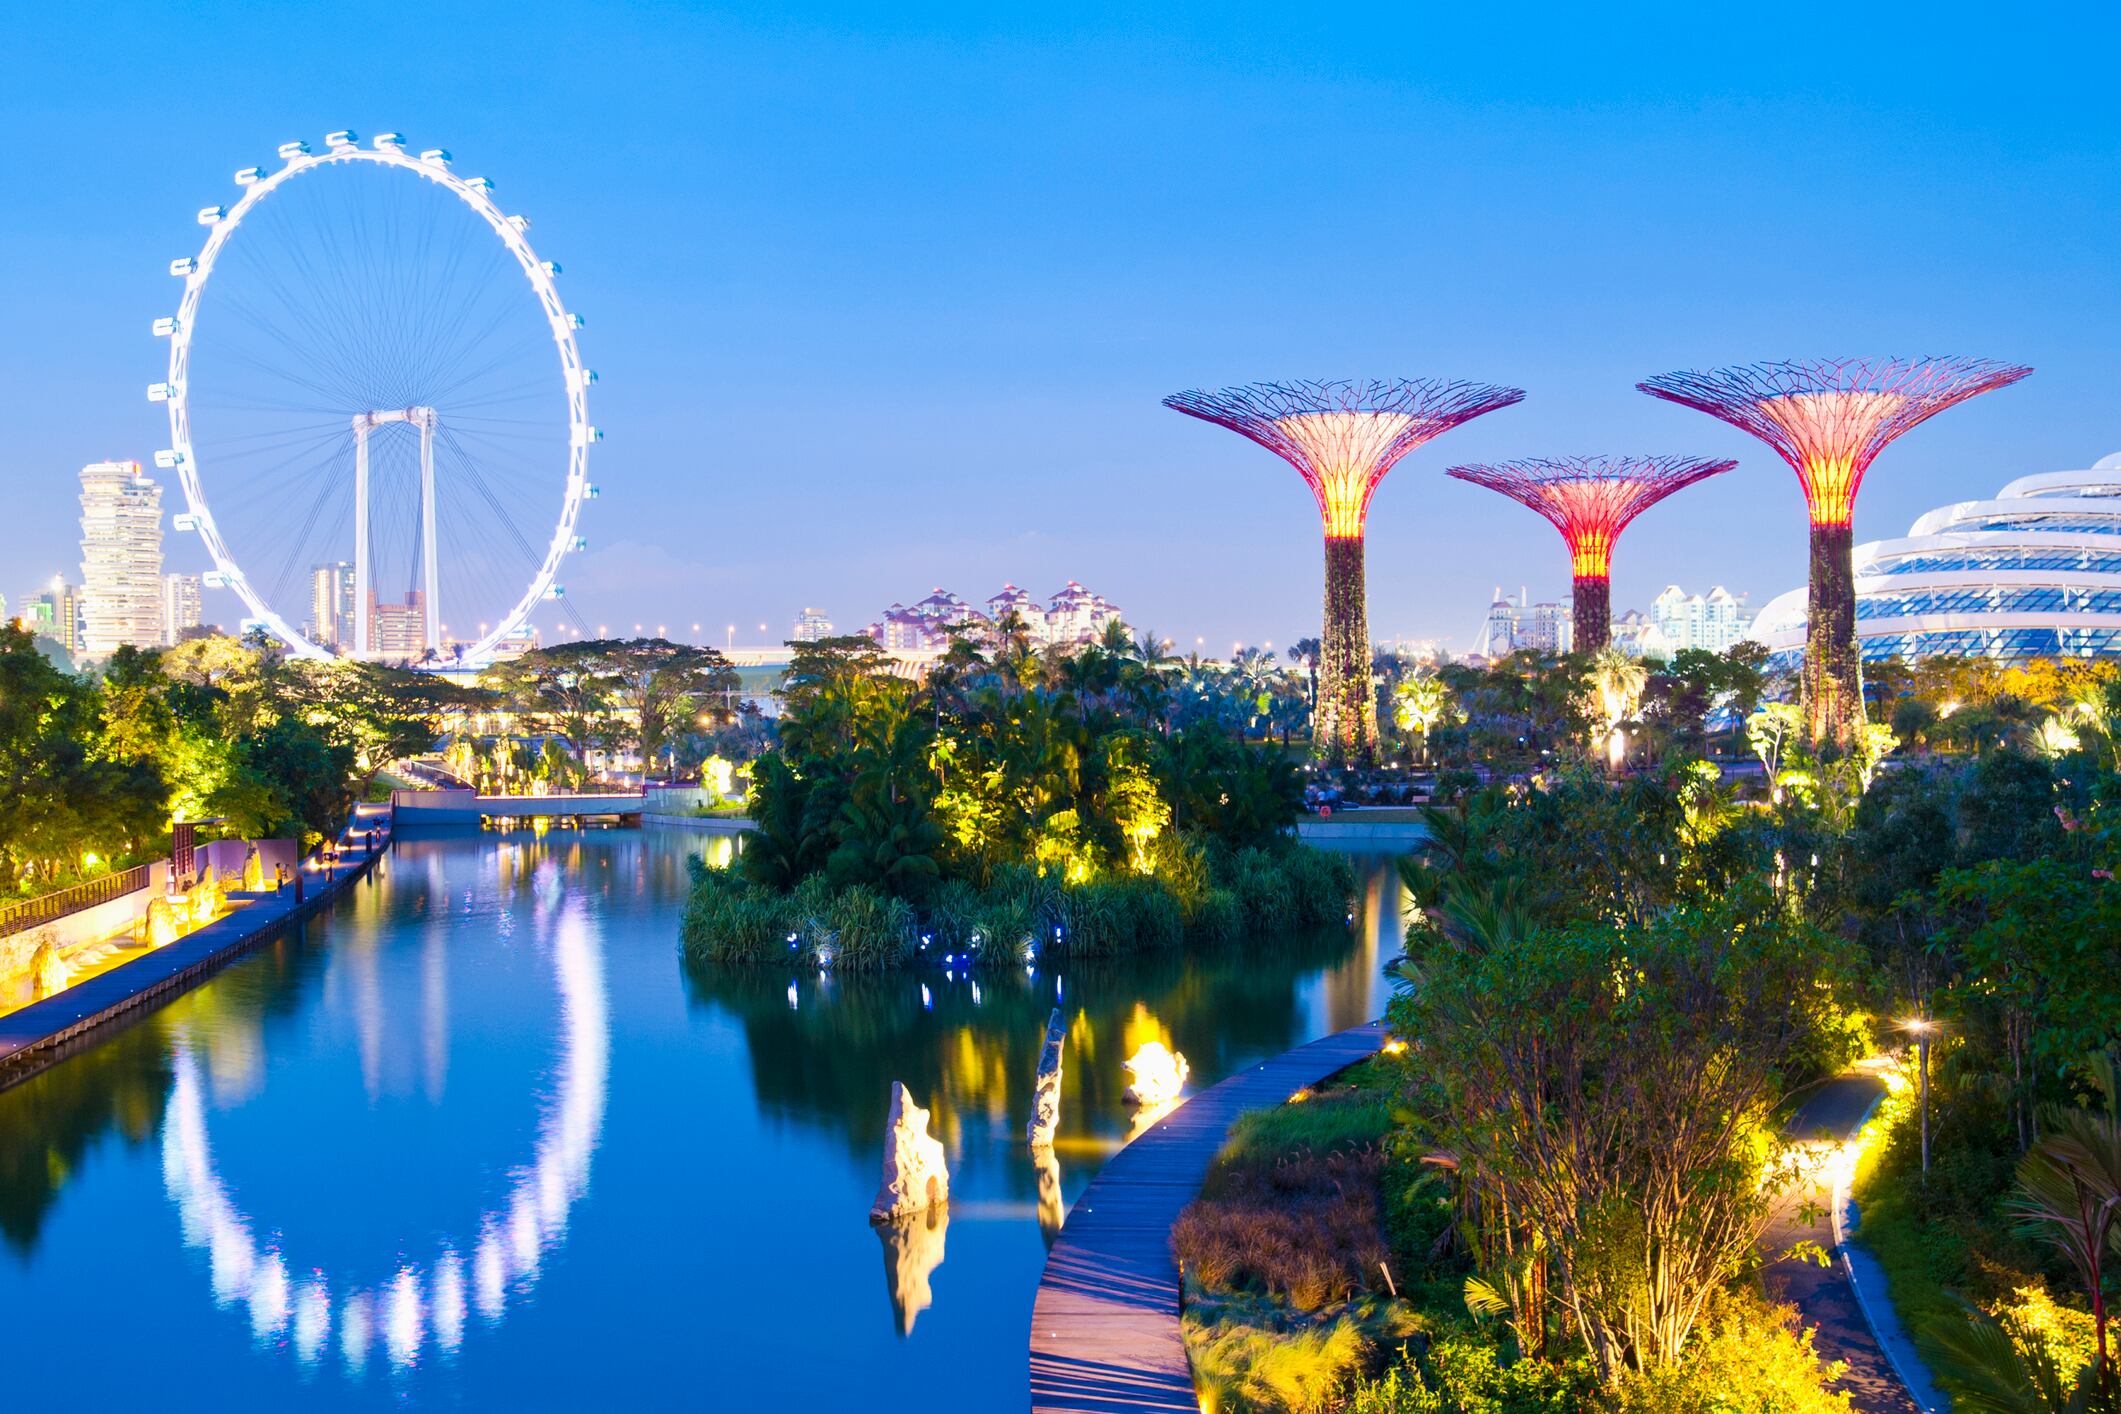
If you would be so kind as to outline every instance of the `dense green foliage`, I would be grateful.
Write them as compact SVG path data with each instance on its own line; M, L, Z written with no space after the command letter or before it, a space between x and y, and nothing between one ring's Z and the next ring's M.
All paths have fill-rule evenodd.
M993 661L966 639L919 685L891 675L869 639L841 639L800 646L783 686L778 746L753 763L749 812L760 827L746 842L735 879L700 870L684 931L688 949L712 961L761 962L812 953L842 966L889 966L919 955L1018 965L1047 950L1086 955L1230 937L1241 931L1309 927L1343 918L1353 878L1345 863L1287 840L1300 792L1296 771L1279 754L1212 727L1170 728L1167 669L1116 633L1109 642L1040 657L1004 638Z
M250 838L296 833L312 838L334 828L387 760L432 746L439 718L462 694L437 678L374 665L290 661L268 646L208 636L160 652L122 648L94 675L72 675L54 667L19 626L0 627L0 865L7 888L34 893L162 849L172 821L221 817L224 832Z
M1786 1308L1771 1307L1743 1285L1715 1294L1684 1360L1602 1387L1588 1356L1528 1357L1505 1321L1468 1312L1467 1279L1478 1274L1455 1206L1430 1163L1392 1141L1393 1115L1422 1061L1382 1057L1304 1094L1303 1100L1241 1117L1198 1199L1175 1227L1172 1241L1186 1271L1185 1334L1206 1407L1222 1411L1362 1410L1365 1414L1653 1414L1847 1414L1848 1401L1825 1388L1832 1375Z
M2097 1058L2121 1051L2121 680L2110 665L1935 664L1878 674L1880 713L1911 728L1902 749L1874 728L1847 755L1812 754L1795 713L1770 702L1748 719L1745 737L1767 772L1757 787L1685 756L1637 705L1627 775L1553 766L1506 788L1469 789L1453 810L1432 812L1432 846L1403 870L1422 912L1410 929L1409 985L1393 1016L1425 1060L1404 1111L1403 1144L1453 1156L1454 1209L1478 1269L1466 1305L1508 1317L1519 1350L1554 1362L1584 1351L1606 1386L1656 1380L1673 1408L1699 1341L1715 1339L1712 1311L1744 1273L1785 1153L1775 1108L1800 1080L1835 1069L1874 1037L1904 1043L1903 1018L1925 1018L1933 1041L1932 1172L1921 1178L1919 1129L1907 1094L1888 1107L1881 1155L1867 1168L1863 1240L1875 1243L1906 1297L1904 1311L1965 1401L1991 1385L2020 1391L1992 1408L2061 1409L2074 1381L2097 1409L2102 1378L2087 1361L2115 1284L2108 1229L2087 1236L2082 1202L2120 1204L2121 1140L2068 1139L2096 1110ZM1491 671L1472 691L1515 701L1525 716L1497 719L1538 741L1537 708L1550 698L1553 741L1583 729L1537 669L1515 685ZM1611 1284L1648 1260L1671 1287L1660 1294ZM1643 683L1593 683L1626 699ZM2058 1402L2038 1402L2043 1369Z
M508 715L499 732L483 734L467 726L452 743L453 762L462 773L502 792L534 779L546 787L582 785L589 778L589 753L598 748L632 755L644 775L688 773L715 753L746 760L766 734L755 709L738 701L739 676L717 650L658 639L583 639L536 649L493 665L481 678Z

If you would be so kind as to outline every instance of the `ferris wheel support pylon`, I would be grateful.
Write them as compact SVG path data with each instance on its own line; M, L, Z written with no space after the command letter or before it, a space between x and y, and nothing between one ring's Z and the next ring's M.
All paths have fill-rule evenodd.
M234 176L243 193L233 206L210 205L197 213L209 233L199 255L172 260L168 272L185 280L177 314L153 321L153 334L171 340L167 381L148 386L148 400L167 403L171 446L156 453L156 467L175 471L187 503L182 526L196 531L215 566L214 578L235 590L256 621L301 657L330 658L330 650L308 639L267 603L229 551L204 492L191 426L190 389L192 338L204 292L223 248L258 204L299 176L338 166L365 163L410 173L448 192L477 215L508 250L530 285L558 356L567 405L567 466L558 524L523 596L462 657L469 664L489 662L498 644L521 633L535 604L565 596L557 575L564 556L587 546L576 530L582 504L600 493L588 479L588 450L603 434L587 420L586 393L598 376L582 364L577 336L585 321L567 309L557 290L558 263L540 258L527 241L528 219L504 213L492 198L492 181L455 175L449 152L438 148L411 154L398 133L379 134L365 150L349 130L329 134L322 153L297 140L278 147L281 168L245 167ZM428 407L421 448L422 562L426 646L440 652L441 630L432 446L434 409ZM368 652L371 585L361 577L368 546L365 479L357 472L356 539L356 653ZM357 452L366 450L356 416ZM383 420L409 420L404 409Z
M423 551L423 645L438 654L442 648L433 456L433 439L438 420L433 407L414 407L400 410L362 412L351 419L355 442L355 655L364 657L372 650L373 588L369 531L369 436L376 426L402 422L417 427L420 440L420 496Z

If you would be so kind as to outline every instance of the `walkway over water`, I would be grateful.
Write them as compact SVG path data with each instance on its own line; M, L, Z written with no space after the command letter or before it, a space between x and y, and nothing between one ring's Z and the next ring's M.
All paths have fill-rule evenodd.
M648 807L646 792L625 792L541 795L483 795L467 790L395 790L390 808L400 828L435 826L477 826L485 819L619 818L637 820Z
M1030 1389L1033 1414L1144 1411L1198 1411L1199 1405L1180 1329L1180 1278L1169 1245L1170 1226L1197 1193L1232 1124L1242 1112L1285 1102L1290 1095L1378 1052L1386 1035L1382 1022L1373 1022L1309 1043L1231 1077L1185 1102L1111 1159L1070 1211L1050 1253L1035 1301L1030 1342Z

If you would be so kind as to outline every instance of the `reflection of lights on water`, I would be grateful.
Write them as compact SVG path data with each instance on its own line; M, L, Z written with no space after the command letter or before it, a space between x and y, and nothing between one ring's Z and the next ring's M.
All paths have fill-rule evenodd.
M466 1274L455 1246L445 1241L428 1267L399 1260L393 1275L373 1291L334 1282L321 1269L293 1284L276 1235L261 1244L251 1219L236 1207L213 1160L199 1068L188 1041L180 1038L174 1050L175 1078L165 1116L163 1150L164 1186L178 1207L184 1243L207 1251L211 1284L217 1305L245 1304L255 1338L262 1344L286 1329L298 1360L311 1365L322 1355L332 1333L335 1288L340 1352L349 1374L360 1375L379 1335L388 1362L397 1370L412 1367L429 1338L446 1354L461 1344L467 1313ZM483 1215L473 1252L470 1300L489 1323L503 1316L510 1282L526 1286L535 1280L545 1253L565 1235L569 1208L585 1193L606 1102L610 1039L601 953L594 931L571 908L558 916L553 934L556 989L560 999L561 1031L555 1097L542 1116L533 1161L514 1172L504 1209ZM556 872L537 881L541 915L558 899Z
M971 980L971 993L973 1004L977 1006L982 1005L982 992L979 984L977 980Z
M932 1010L933 1003L930 989L926 983L922 983L919 988L923 1010Z
M796 981L791 980L787 988L787 1000L790 1010L797 1010L799 1005L798 987Z

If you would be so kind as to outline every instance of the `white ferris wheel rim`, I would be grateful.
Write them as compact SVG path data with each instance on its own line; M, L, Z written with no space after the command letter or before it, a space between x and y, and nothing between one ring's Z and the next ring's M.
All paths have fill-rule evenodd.
M506 215L492 199L487 179L457 177L439 149L415 157L393 138L378 137L369 149L353 145L350 134L328 139L326 151L312 153L303 142L283 146L284 166L270 173L248 168L237 179L250 178L234 207L203 209L199 220L210 229L201 253L190 262L177 315L169 323L170 352L166 396L172 445L168 451L196 529L217 570L260 623L302 658L330 659L337 655L298 631L257 593L223 541L198 476L198 461L190 437L188 367L196 312L219 253L253 207L294 177L329 166L362 161L407 170L457 197L484 221L518 263L539 302L556 347L568 401L568 470L560 517L540 567L522 597L498 623L463 652L463 662L471 667L491 661L496 645L523 631L535 606L553 594L562 558L574 546L581 503L591 494L587 478L587 447L602 434L587 421L586 392L590 377L584 370L575 333L577 322L562 303L554 278L558 267L539 258L524 235L527 222Z

